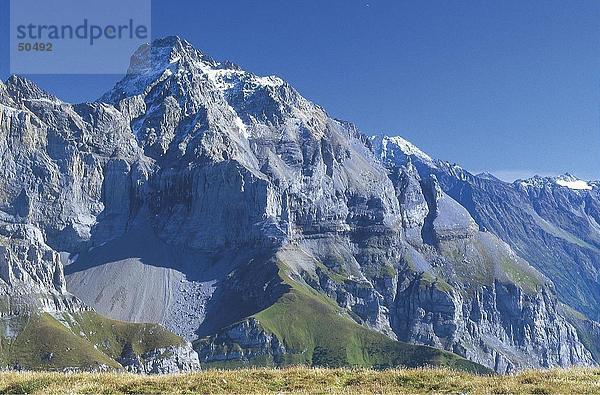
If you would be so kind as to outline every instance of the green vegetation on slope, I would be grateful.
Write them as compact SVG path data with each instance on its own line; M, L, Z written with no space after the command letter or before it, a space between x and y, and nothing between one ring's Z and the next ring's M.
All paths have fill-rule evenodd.
M23 368L37 370L61 370L67 368L93 369L103 365L115 369L122 368L117 361L125 348L131 348L136 355L158 348L181 344L183 340L160 326L153 324L134 324L111 320L92 312L84 312L75 314L65 314L55 317L46 313L33 314L29 316L13 318L10 323L5 321L0 350L0 359L5 366L19 366ZM14 332L12 338L8 332Z
M319 367L364 367L383 368L428 366L449 367L468 371L490 373L489 369L465 359L455 354L431 347L415 345L399 342L359 324L360 319L353 320L351 311L339 307L336 302L304 282L305 267L310 267L310 260L301 265L288 262L284 254L279 254L277 262L268 262L270 268L273 263L279 271L270 273L272 277L267 279L270 288L283 291L265 307L225 325L216 333L212 333L196 341L193 347L199 351L201 360L208 359L210 363L204 362L204 367L219 368L234 368L258 366L278 366L301 365ZM258 321L259 329L273 335L285 348L285 352L273 351L270 344L261 344L259 338L245 339L239 343L239 326L250 317ZM326 274L325 269L315 259L314 266ZM234 328L233 339L228 333ZM261 283L253 286L262 287ZM252 336L259 336L254 331Z
M120 394L143 393L153 394L188 393L216 394L229 393L245 394L252 393L443 393L493 394L497 393L524 394L574 393L583 394L600 393L600 369L580 369L537 371L529 371L507 376L482 376L445 369L417 369L377 371L360 369L309 369L296 367L282 370L268 369L248 369L231 371L211 370L188 374L157 376L146 376L129 374L91 373L71 374L49 373L0 373L0 393L62 394L95 393L109 393Z
M476 291L482 285L492 285L496 280L513 283L518 286L526 293L535 293L544 285L546 280L538 271L516 256L498 239L485 233L470 241L466 242L462 241L445 242L440 244L440 253L452 262L452 274L466 286L465 290L470 293Z
M109 319L92 312L86 312L76 315L66 316L65 319L75 333L79 333L104 352L113 358L118 358L124 350L122 348L131 346L134 353L139 355L155 349L176 346L183 344L183 339L158 324L140 324L118 321Z
M450 293L454 289L450 285L441 278L435 276L430 272L424 272L419 275L420 287L426 287L432 285L437 289L442 292Z
M500 261L501 267L511 281L520 286L525 292L536 292L543 284L543 283L533 270L518 264L515 260L507 257L502 257Z
M560 305L560 309L562 313L575 328L577 332L579 339L583 344L591 353L596 362L600 361L600 325L590 320L582 313L565 304L561 303Z
M35 314L27 318L24 326L18 335L8 348L8 353L5 357L10 365L18 365L24 368L33 369L49 369L49 370L83 366L96 367L100 364L113 368L121 367L118 363L99 350L95 349L91 343L73 333L49 314Z
M401 366L414 367L428 365L451 367L476 372L489 372L486 368L466 360L456 355L430 347L411 345L393 340L379 333L361 326L354 321L331 300L311 289L289 280L285 281L291 286L290 291L284 295L274 304L255 316L265 330L273 334L284 343L287 349L292 351L297 357L294 362L317 366L337 367L348 366L387 368Z

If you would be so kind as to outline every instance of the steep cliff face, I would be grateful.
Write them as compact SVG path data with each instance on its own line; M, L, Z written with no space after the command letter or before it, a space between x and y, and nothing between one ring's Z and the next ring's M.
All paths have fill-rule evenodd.
M2 289L3 300L0 314L4 317L11 317L29 313L32 309L48 312L81 311L88 309L72 295L66 291L66 283L59 254L46 245L40 231L32 226L24 224L1 224L0 229L0 285Z
M333 264L329 251L323 254L323 248L314 248L314 241L303 249L312 251L325 267L316 266L316 280L307 280L315 289L320 289L356 314L364 324L403 341L446 349L503 373L529 367L567 366L595 364L591 354L582 344L576 330L560 313L552 284L542 275L520 258L506 245L488 232L480 232L475 222L464 208L442 191L434 175L422 181L410 162L406 167L392 169L390 177L395 182L406 231L406 243L370 239L357 245L348 245L349 256L357 260L361 280L351 281L351 268L343 263ZM389 246L392 251L378 251L373 248L377 244ZM339 263L350 259L338 258ZM336 254L340 252L338 240Z
M372 143L351 124L333 119L278 77L258 77L232 64L216 62L179 38L169 37L140 48L133 56L129 74L98 102L72 106L50 96L26 80L14 77L0 88L0 131L7 140L0 147L4 160L0 182L0 208L5 222L36 228L48 259L37 269L40 259L33 252L23 276L8 263L0 276L8 282L34 277L48 295L67 295L61 273L65 264L67 288L102 314L125 321L161 323L192 342L205 363L247 363L384 366L435 364L478 370L481 366L439 349L444 349L501 372L536 366L550 367L594 364L592 356L557 307L553 284L482 226L466 204L446 190L447 178L422 169L437 163L403 139L388 145L382 162L372 153ZM111 356L135 371L166 372L195 366L187 349L167 344L148 350L128 350L124 344ZM18 244L9 239L4 260L24 265L25 260L18 256Z
M493 285L484 287L469 296L417 277L413 280L405 281L405 287L399 289L398 301L395 306L396 319L393 325L399 339L448 349L491 368L500 373L508 373L525 368L546 368L554 366L577 366L594 364L591 354L581 342L575 328L558 313L556 297L546 288L541 288L539 292L532 294L526 293L515 285L495 281Z
M141 162L137 142L122 131L129 128L125 118L113 108L100 104L69 106L23 78L12 77L4 84L0 84L0 152L2 156L0 192L0 313L3 319L1 334L4 346L0 358L3 367L16 368L63 370L98 370L130 368L125 359L121 365L115 350L125 346L123 339L147 327L141 325L108 323L68 291L63 268L63 263L94 245L123 234L130 214L134 209L149 161ZM148 372L187 370L198 367L197 355L191 349L191 345L176 336L156 327L157 335L148 337L150 342L159 342L167 348L147 348L141 357L147 366L142 370ZM178 364L181 352L187 346L188 362ZM103 325L109 326L101 338L96 336ZM116 338L113 329L120 325L120 337Z
M224 329L214 336L206 337L201 339L196 343L196 347L199 351L199 356L201 361L206 363L217 364L225 362L243 363L257 363L258 360L265 364L276 364L282 361L288 352L280 340L274 335L265 331L260 324L255 318L249 318Z
M150 374L171 374L175 373L195 371L200 369L200 365L198 355L189 343L184 343L180 345L175 345L163 348L157 348L143 353L139 355L134 352L133 348L129 346L125 347L123 351L117 360L128 372Z
M39 228L50 246L59 251L79 252L88 249L95 233L99 233L98 239L115 236L123 232L130 210L130 196L143 179L147 162L141 163L138 146L128 130L126 119L112 107L102 104L69 105L51 97L29 82L19 77L11 77L6 85L11 99L0 110L3 114L0 127L2 160L0 188L3 192L0 209L16 221L27 222ZM136 185L132 185L134 176Z

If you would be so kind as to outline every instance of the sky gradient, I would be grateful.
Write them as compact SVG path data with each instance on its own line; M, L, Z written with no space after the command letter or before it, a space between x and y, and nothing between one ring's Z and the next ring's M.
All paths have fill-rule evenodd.
M153 1L152 36L179 35L218 60L228 59L257 74L276 74L287 80L305 96L326 108L332 116L352 121L367 134L400 134L434 157L455 162L472 171L490 171L505 179L569 172L586 179L600 179L600 1L595 0L409 1L288 0L234 1L190 1ZM64 100L77 102L96 99L121 77L112 76L27 76ZM8 47L8 1L0 0L0 78L5 79L9 76ZM123 59L124 71L128 60Z

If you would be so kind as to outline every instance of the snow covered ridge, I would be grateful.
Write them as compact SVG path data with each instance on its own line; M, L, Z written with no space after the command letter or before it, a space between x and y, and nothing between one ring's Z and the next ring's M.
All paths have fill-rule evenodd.
M199 108L208 107L211 114L221 113L223 116L221 129L234 129L240 133L235 139L248 139L261 134L258 125L264 122L271 124L286 122L302 126L316 137L323 137L327 115L324 110L306 99L285 81L276 76L260 76L243 70L230 61L219 62L195 48L188 42L176 36L171 36L141 46L132 57L128 74L99 100L119 107L122 101L143 103L144 118L138 117L135 133L137 137L161 128L147 124L154 119L161 119L165 97L171 96L170 103L182 110L181 115L185 117L203 116Z
M415 159L433 168L445 167L454 175L458 177L465 174L465 170L456 165L452 165L448 162L438 161L433 159L428 155L413 144L400 136L393 136L379 135L369 137L372 143L377 156L385 163L394 163L398 165L403 165L410 159L414 162ZM588 181L582 180L568 173L557 177L547 177L537 176L527 179L516 180L514 184L524 188L535 188L554 187L567 188L574 191L591 191L595 189L600 189L600 181ZM477 175L478 177L499 182L504 182L490 173L482 173Z
M542 188L547 186L550 187L555 186L567 188L576 191L590 191L599 186L598 182L594 182L582 180L568 173L557 177L544 177L536 176L526 180L518 180L514 183L517 183L521 186L527 188L527 187Z

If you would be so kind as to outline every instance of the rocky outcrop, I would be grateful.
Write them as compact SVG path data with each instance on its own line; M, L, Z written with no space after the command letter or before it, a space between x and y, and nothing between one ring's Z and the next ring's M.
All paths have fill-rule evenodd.
M198 359L198 355L193 349L190 343L187 342L181 345L155 349L140 355L135 354L131 345L125 347L121 356L118 361L127 371L135 373L152 374L169 374L196 371L200 369L200 364Z
M402 214L403 226L405 232L405 236L409 242L419 245L423 242L421 231L429 214L429 207L421 187L421 180L415 167L408 160L406 168L402 169L397 168L391 173L390 177L394 183L396 195L400 205Z
M385 138L375 140L375 150L391 171L394 185L405 185L409 177L413 179L412 196L423 195L429 206L428 215L422 223L423 239L437 250L442 259L432 259L432 249L423 248L419 240L408 238L409 243L420 252L407 255L413 267L420 266L417 271L400 271L404 276L398 279L398 294L396 298L392 326L399 339L445 348L490 367L503 373L527 367L567 366L595 364L592 354L584 345L574 326L560 313L553 285L486 230L485 226L477 224L468 211L468 200L462 206L445 192L449 175L436 171L440 165L408 143ZM404 203L403 212L413 214L415 223L421 223L422 214L414 212L410 204ZM422 192L416 186L416 180L426 179L421 182ZM454 176L457 183L465 177L459 175ZM421 263L423 255L431 265ZM403 201L402 191L398 196ZM491 178L489 182L500 182ZM458 193L451 189L449 193Z
M279 339L274 335L266 332L255 318L250 318L233 325L220 331L215 335L203 338L196 342L196 348L202 363L209 363L235 361L246 363L262 358L264 363L271 364L277 363L287 352L285 347Z
M24 323L28 321L42 313L58 316L89 311L90 307L68 292L63 264L71 262L78 254L122 235L125 231L130 214L138 208L152 163L139 155L140 150L132 135L124 132L129 127L126 118L110 106L99 104L70 105L48 94L31 82L19 77L12 77L0 88L0 150L2 161L0 170L0 313L11 330L8 342L18 339ZM102 360L92 365L67 367L76 370L96 369L92 366L107 366L105 357L94 355ZM18 359L24 368L38 368L35 355L31 355L31 360ZM76 330L68 340L91 349L92 345L73 338L81 334ZM161 357L168 354L161 352L148 358L160 369ZM61 323L70 331L68 322L57 320L54 330L58 331ZM53 366L54 360L44 357L42 362ZM164 360L166 371L171 362ZM111 369L118 365L114 360Z
M59 254L46 245L40 231L33 226L21 224L0 224L0 294L3 301L0 311L1 316L8 317L26 314L33 310L41 310L45 312L82 311L88 309L79 300L66 291L66 283Z

